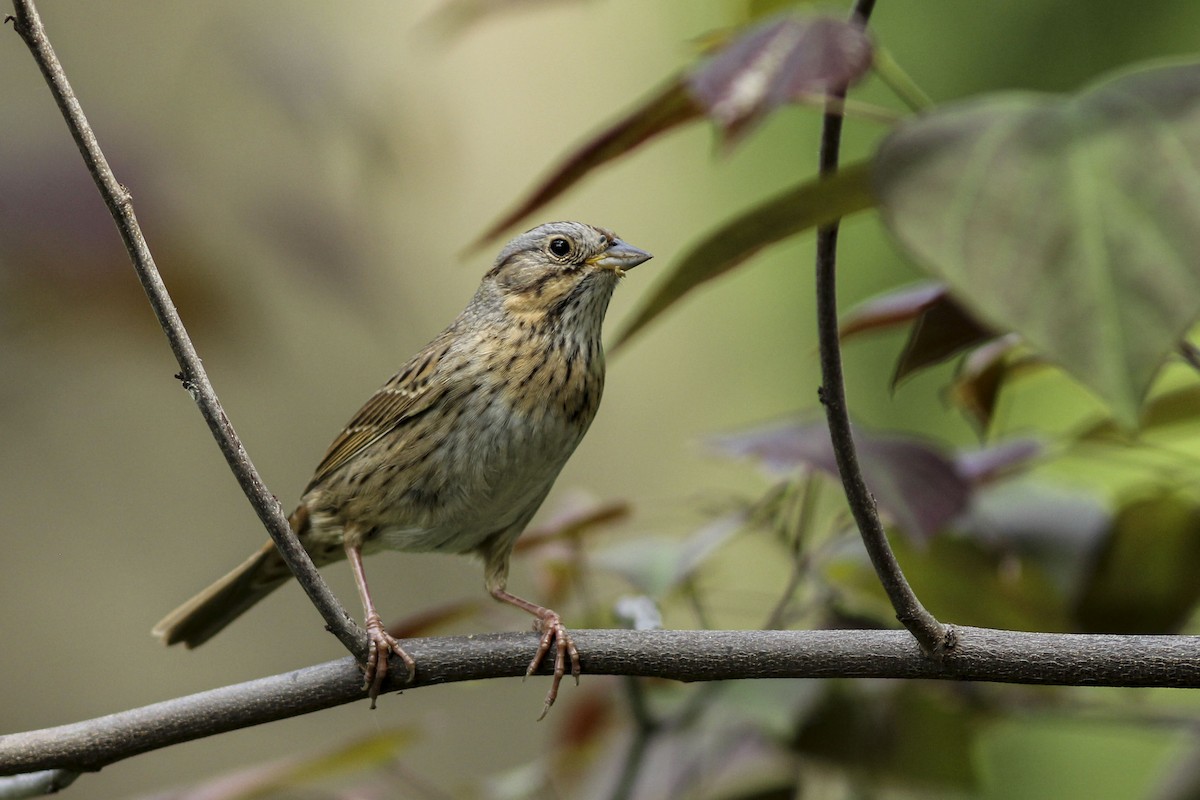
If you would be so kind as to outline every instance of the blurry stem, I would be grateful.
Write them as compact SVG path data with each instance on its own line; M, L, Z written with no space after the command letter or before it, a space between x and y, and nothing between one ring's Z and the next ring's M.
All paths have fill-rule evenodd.
M885 48L876 46L873 58L873 67L880 79L904 102L915 112L926 111L935 105L933 101L900 66Z
M823 378L819 396L826 412L833 449L847 499L874 568L896 612L897 619L912 633L927 654L940 657L948 644L948 630L924 608L907 582L887 540L874 500L864 480L859 464L847 408L839 340L836 282L836 263L838 223L818 227L816 247L816 284L817 318L821 365ZM819 169L821 177L836 173L838 167L842 119L839 114L826 111L823 121ZM851 18L865 27L875 4L874 0L857 0Z
M782 594L762 626L764 630L774 630L786 628L786 621L787 613L796 592L799 588L807 571L808 562L807 558L794 558L792 562L792 569L787 583Z
M707 610L702 601L700 593L693 577L689 577L681 584L681 589L696 618L698 627L702 629L712 628L710 619Z
M764 623L763 628L769 630L778 629L786 627L786 616L795 594L807 573L811 561L804 550L803 543L810 539L815 504L819 487L813 475L810 471L803 479L798 501L797 518L793 529L789 531L791 548L791 571L785 589Z
M617 783L611 796L612 800L625 800L633 796L633 791L645 760L646 754L653 739L661 729L659 721L654 718L650 711L642 678L625 677L622 683L634 723L634 733L625 757Z
M177 377L198 406L236 479L287 563L334 634L349 651L361 659L366 654L366 635L351 619L328 588L294 534L280 504L264 484L227 417L164 284L134 214L131 193L116 180L49 41L32 0L13 0L14 16L7 18L30 50L47 83L88 168L116 224L136 272L181 369Z
M671 719L665 720L656 719L651 713L647 699L644 679L627 677L623 683L635 726L635 731L625 758L620 777L612 795L612 800L623 800L632 796L637 780L645 761L645 757L654 738L663 733L684 730L695 724L709 706L713 698L729 684L710 682L694 688L681 709Z

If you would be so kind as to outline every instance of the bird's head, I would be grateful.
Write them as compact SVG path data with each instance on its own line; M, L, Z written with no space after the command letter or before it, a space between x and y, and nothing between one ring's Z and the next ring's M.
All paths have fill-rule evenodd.
M496 291L504 308L509 313L535 322L548 316L568 316L582 314L602 318L615 285L626 271L652 258L650 254L621 240L608 230L577 222L550 222L525 232L507 244L484 279L484 286Z

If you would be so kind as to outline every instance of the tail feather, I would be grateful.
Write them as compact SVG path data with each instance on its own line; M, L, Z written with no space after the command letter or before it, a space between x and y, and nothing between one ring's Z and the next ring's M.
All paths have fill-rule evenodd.
M152 633L168 645L182 643L189 648L199 646L220 631L235 619L287 581L292 575L279 555L273 542L269 541L260 550L225 576L169 614L154 627Z

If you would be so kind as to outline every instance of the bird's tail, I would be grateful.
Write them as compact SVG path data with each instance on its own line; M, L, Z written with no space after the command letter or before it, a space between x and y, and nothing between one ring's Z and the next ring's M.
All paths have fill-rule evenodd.
M198 646L216 634L243 613L291 578L291 574L272 541L268 541L260 550L228 574L170 613L154 627L152 633L168 645L182 643L190 648Z

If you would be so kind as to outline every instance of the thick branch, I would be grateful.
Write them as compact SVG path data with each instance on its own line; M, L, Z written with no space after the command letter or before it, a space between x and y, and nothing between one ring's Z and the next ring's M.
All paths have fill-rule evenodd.
M871 561L900 621L913 634L928 653L938 655L947 647L946 629L924 608L908 583L890 547L873 498L864 480L854 444L847 406L840 349L836 283L837 223L818 228L816 243L816 298L820 359L823 378L820 397L825 409L834 453L848 502ZM837 171L843 117L840 111L830 109L824 114L819 166L821 176ZM874 6L874 0L857 0L853 17L865 26ZM844 91L834 94L833 103L838 106L845 95Z
M1200 636L1132 636L1026 633L955 626L951 632L956 642L940 661L928 658L910 634L904 631L652 631L574 630L587 674L631 675L691 681L761 678L922 678L1058 685L1200 688ZM90 772L137 754L204 737L295 716L365 698L360 670L352 659L344 659L68 725L0 737L0 775L56 769ZM523 675L536 640L532 634L504 634L405 640L405 646L421 666L415 683L407 689L433 684ZM392 671L392 686L405 684L403 664Z
M291 529L279 501L267 489L227 417L162 280L134 214L130 192L116 180L47 37L32 0L13 0L15 15L11 17L16 31L29 48L44 76L102 196L113 217L136 272L181 369L178 377L195 401L241 487L287 563L334 634L350 652L361 658L366 653L366 635L351 619L328 588Z

